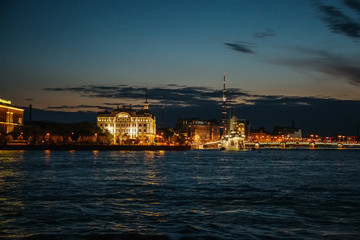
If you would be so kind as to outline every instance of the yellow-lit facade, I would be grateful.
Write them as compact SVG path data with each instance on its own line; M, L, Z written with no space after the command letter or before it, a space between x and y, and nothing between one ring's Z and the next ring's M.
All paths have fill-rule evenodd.
M23 117L24 109L18 108L10 105L11 103L10 101L6 101L2 99L0 99L0 133L4 133L7 134L13 131L14 131L15 127L19 126L23 124Z
M114 144L119 144L127 140L136 139L141 140L141 143L153 143L156 133L156 119L154 115L150 112L147 105L145 105L144 109L140 111L136 111L125 107L117 109L111 112L104 112L98 113L97 120L97 124L104 132L108 131L112 135L114 139Z

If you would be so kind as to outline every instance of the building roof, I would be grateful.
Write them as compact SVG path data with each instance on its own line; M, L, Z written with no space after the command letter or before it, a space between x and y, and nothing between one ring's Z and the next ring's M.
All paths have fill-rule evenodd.
M20 111L24 111L24 109L20 108L10 105L8 105L0 104L1 109L2 108L6 108Z
M130 107L131 108L121 107L123 108L118 108L110 112L109 111L101 112L100 112L96 115L99 117L114 117L118 115L119 113L123 112L127 113L132 117L153 117L153 116L149 110L143 111L145 110L135 110Z

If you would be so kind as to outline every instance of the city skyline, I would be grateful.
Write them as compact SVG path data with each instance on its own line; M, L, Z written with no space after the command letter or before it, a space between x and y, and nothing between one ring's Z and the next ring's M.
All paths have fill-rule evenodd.
M254 127L278 125L290 124L293 119L298 126L309 131L356 133L356 126L360 120L360 68L359 64L360 14L360 2L354 0L332 1L264 1L194 1L2 1L0 10L3 36L0 40L1 52L1 98L11 100L16 105L25 107L31 104L42 112L59 111L65 112L57 118L61 121L68 118L66 112L76 112L95 116L97 111L114 109L118 105L142 106L145 100L145 85L147 84L150 107L160 117L161 108L165 108L166 116L216 118L221 118L222 76L226 71L228 82L227 86L230 103L241 118L249 119ZM168 119L169 125L175 121Z

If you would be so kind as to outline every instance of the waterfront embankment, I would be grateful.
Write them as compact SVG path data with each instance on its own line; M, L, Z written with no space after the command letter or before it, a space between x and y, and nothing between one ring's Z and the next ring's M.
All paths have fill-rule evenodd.
M102 150L119 151L158 151L162 150L167 151L182 151L191 150L191 146L179 146L157 145L0 145L0 150L67 150L65 151L74 150L99 150L104 151Z

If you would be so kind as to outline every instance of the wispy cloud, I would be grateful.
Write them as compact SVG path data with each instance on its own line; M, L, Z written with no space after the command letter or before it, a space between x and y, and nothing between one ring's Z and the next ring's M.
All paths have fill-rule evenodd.
M106 110L110 110L114 108L112 107L97 106L93 105L63 105L59 106L51 106L47 107L47 109L54 110L59 110L59 109L63 110L68 109L66 110L74 109L78 110L79 109L92 109L96 110L99 109Z
M163 86L171 88L177 88L182 87L180 88L185 87L187 87L185 85L171 84L167 84Z
M316 50L301 48L296 48L296 53L304 54L298 58L288 58L273 60L272 63L284 65L294 67L294 68L304 70L304 69L323 73L332 76L337 79L341 80L346 81L350 84L357 86L360 86L360 57L355 58L348 58L338 55L329 52L324 50Z
M322 19L326 24L329 30L335 33L344 35L352 38L356 38L356 39L360 38L360 22L352 19L348 16L342 11L338 8L334 6L322 4L320 1L314 1L314 4L318 9L322 15ZM353 0L344 0L343 3L348 7L360 13L360 2Z
M262 32L255 33L253 34L253 38L264 39L271 37L272 37L276 36L275 31L271 29L267 29L266 31Z
M344 4L350 8L360 13L360 1L356 0L343 0Z
M225 43L223 44L227 46L231 49L238 52L250 54L254 54L255 53L251 48L255 47L254 46L254 44L246 42L242 42L238 41L234 43Z

